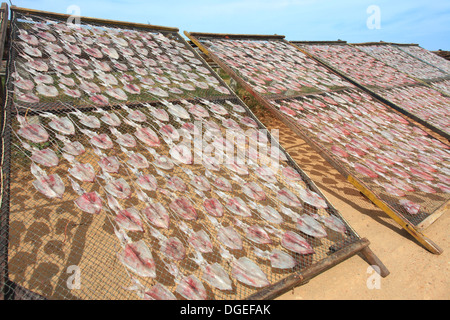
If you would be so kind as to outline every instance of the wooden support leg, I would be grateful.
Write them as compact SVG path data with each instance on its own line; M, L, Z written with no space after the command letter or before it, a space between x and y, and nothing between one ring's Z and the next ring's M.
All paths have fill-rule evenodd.
M390 217L409 233L421 244L429 251L434 254L440 254L444 251L433 242L424 235L410 223L402 217L395 212L383 202L377 198L374 194L363 186L351 176L348 176L348 181L351 183L361 192Z
M370 265L377 266L378 270L374 269L380 274L381 277L386 277L391 273L381 261L373 252L369 247L366 247L361 250L361 254L366 258Z

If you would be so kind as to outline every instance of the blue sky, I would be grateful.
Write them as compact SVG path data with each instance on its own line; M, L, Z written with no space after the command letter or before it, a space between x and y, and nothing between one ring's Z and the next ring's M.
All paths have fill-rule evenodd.
M77 5L80 9L81 15L84 16L152 24L179 28L181 32L185 31L256 34L278 34L285 35L287 40L345 40L351 43L383 40L387 42L416 43L429 50L450 50L450 0L425 1L421 0L398 1L376 0L254 0L227 1L211 0L176 0L154 1L122 0L71 0L67 1L33 0L11 0L14 5L22 7L62 13L67 13L68 6ZM380 28L368 28L367 20L371 22L379 21ZM376 6L379 10L380 15L374 17L375 11L367 11L370 6ZM373 19L379 16L379 20Z

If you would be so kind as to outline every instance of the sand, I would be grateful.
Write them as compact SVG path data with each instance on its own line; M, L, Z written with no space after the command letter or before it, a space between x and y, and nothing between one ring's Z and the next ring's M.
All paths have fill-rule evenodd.
M450 264L450 244L448 233L450 218L448 214L444 214L433 224L422 232L444 251L441 255L435 255L426 250L411 236L386 214L367 199L329 164L301 139L297 137L279 121L266 112L262 113L255 113L268 129L279 129L280 143L291 155L310 177L333 205L361 237L369 239L371 249L391 272L386 278L379 277L359 253L354 256L315 277L307 283L292 290L277 298L279 300L319 299L324 300L375 300L394 299L445 300L450 298L449 268Z

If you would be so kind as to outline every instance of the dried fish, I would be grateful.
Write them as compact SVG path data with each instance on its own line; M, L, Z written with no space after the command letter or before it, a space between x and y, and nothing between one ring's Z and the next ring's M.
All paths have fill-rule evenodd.
M217 234L217 239L223 244L227 247L234 250L241 250L242 248L242 240L239 234L239 233L236 232L232 226L229 226L225 227L218 227Z
M177 300L177 298L164 286L158 282L157 283L153 285L150 289L145 289L143 296L144 300Z
M301 254L311 254L315 252L309 243L302 237L296 233L291 231L286 231L283 235L281 240L281 244L287 249L294 252Z
M47 132L41 125L37 124L31 124L26 121L24 117L18 116L17 116L21 127L20 128L17 132L20 136L31 141L35 143L41 143L46 142L49 138L49 136Z
M232 262L232 275L239 281L245 284L250 286L259 288L267 286L270 284L265 273L260 269L258 265L253 262L253 261L246 257L242 257Z
M169 208L182 218L186 220L196 220L198 216L194 206L192 205L191 201L187 198L183 196L182 196L175 199L169 204Z
M163 254L167 257L171 259L179 261L179 260L183 260L186 254L186 250L183 245L181 241L176 237L172 237L167 239L163 239L160 244L161 244L161 248L160 249Z
M68 169L69 173L74 177L81 181L86 182L94 182L96 177L96 174L92 165L88 163L86 164L78 163L74 163L72 167Z
M98 162L98 163L100 167L104 172L111 173L119 173L120 163L115 156L111 156L105 157L107 156L102 156Z
M216 263L206 265L203 269L202 279L212 286L220 290L227 291L232 290L232 282L229 277L227 273L220 264Z
M300 199L306 203L311 205L317 208L322 208L326 209L328 206L324 199L321 197L316 193L306 188L301 188L298 192Z
M298 230L310 236L317 238L323 238L327 237L327 234L325 230L319 222L318 222L312 217L306 214L300 215L296 222L296 226Z
M114 179L107 174L108 173L104 173L98 177L102 178L107 182L104 188L107 192L115 197L122 199L127 199L132 196L131 195L131 189L127 182L122 178Z
M158 137L154 131L150 128L146 127L138 127L135 132L135 135L138 139L146 144L151 147L156 147L160 146L160 141Z
M399 201L400 205L402 205L409 214L414 215L418 214L420 210L420 205L413 202L409 200L405 199L400 199Z
M230 182L224 177L217 177L212 184L220 190L227 192L233 191L232 190L232 186Z
M302 207L302 205L300 201L295 194L294 194L289 190L286 188L284 188L278 191L278 199L284 203L289 206L298 207Z
M71 135L75 134L75 129L74 125L71 120L67 117L59 117L54 115L50 113L41 113L41 116L45 117L49 117L52 119L50 123L48 125L52 128L58 131L63 134L67 135Z
M180 144L178 145L174 145L169 151L170 154L173 160L185 164L192 164L193 160L192 155L189 148L185 145L184 144Z
M346 231L346 227L343 221L333 215L323 216L313 215L313 217L317 220L321 222L327 227L334 231L344 234Z
M139 240L141 241L126 244L124 248L118 255L119 260L129 269L138 275L144 277L156 278L156 266L152 254L150 250L143 240Z
M162 169L167 170L171 170L174 168L174 164L171 159L167 157L162 155L160 156L155 156L154 154L155 159L153 162L154 165Z
M185 277L177 284L176 292L183 296L185 298L189 300L207 300L207 293L201 281L194 275L189 276Z
M270 223L281 224L284 220L277 210L276 210L272 207L268 205L266 206L259 206L258 208L258 212L261 217L262 218Z
M164 206L160 203L149 203L148 206L143 209L142 208L142 212L153 225L160 228L168 229L169 227L170 218Z
M139 213L135 208L132 207L130 208L118 211L115 220L118 225L125 230L129 231L133 231L144 232L143 226Z
M40 192L49 198L62 198L65 188L64 184L58 174L53 174L49 175L42 175L38 176L36 180L32 182L32 185Z
M56 138L64 143L64 147L61 150L71 155L76 156L83 154L85 152L85 148L84 147L80 142L76 141L72 142L65 137L60 135L56 134Z
M118 100L125 101L128 99L127 94L120 88L110 88L105 91L109 96L110 96Z
M187 187L183 180L176 176L172 176L167 182L167 186L171 189L175 191L181 192L185 192L187 189Z
M258 248L254 247L253 248L255 255L261 258L266 260L270 260L272 268L283 269L291 269L295 267L297 263L296 262L292 256L285 252L278 249L274 249L270 252L268 251L264 251Z
M140 186L142 189L150 191L154 191L157 189L158 183L156 179L153 175L149 174L138 174L138 179L136 180L136 184Z
M83 211L93 214L97 214L101 211L102 207L102 202L100 197L97 192L93 191L95 192L84 193L77 199L75 200L75 204Z
M190 183L197 189L201 191L206 192L211 190L211 187L208 180L203 176L199 175L195 176L192 176Z
M57 166L59 162L59 158L58 157L54 151L48 148L43 149L41 150L33 148L29 147L31 148L26 148L32 152L32 154L30 158L35 162L47 167L53 167Z
M224 212L224 210L222 204L215 198L210 198L205 200L204 199L203 205L205 209L208 214L214 217L222 217Z
M161 134L167 139L171 141L178 141L180 137L180 135L178 131L170 124L165 125L161 126L160 131Z
M234 197L229 199L226 205L227 209L234 214L239 216L246 217L250 217L252 214L250 210L244 201L239 197Z
M264 201L266 199L266 195L264 191L257 183L252 181L252 182L245 183L243 187L242 186L242 190L247 197L252 200L260 201Z
M255 224L250 226L243 222L237 219L234 219L236 225L243 229L247 238L252 241L259 244L271 244L272 242L271 238L269 236L265 230L261 227Z
M213 252L213 245L207 233L203 230L200 230L196 232L191 232L188 241L193 247L196 250L202 253L209 253Z

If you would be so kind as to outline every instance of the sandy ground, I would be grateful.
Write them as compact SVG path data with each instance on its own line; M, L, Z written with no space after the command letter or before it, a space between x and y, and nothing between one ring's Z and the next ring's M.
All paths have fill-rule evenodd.
M448 233L450 222L449 213L445 214L422 232L443 250L442 255L435 255L426 250L411 236L386 214L363 196L333 168L315 152L302 140L297 138L293 139L295 135L280 122L272 117L256 114L268 129L276 128L280 130L280 142L284 147L324 193L328 199L361 237L369 239L371 249L391 272L386 278L379 277L359 253L334 267L317 276L307 283L277 298L283 300L320 299L324 300L361 299L365 300L398 299L412 300L416 299L423 300L428 299L445 300L450 298L450 276L449 272L450 262L450 243Z

